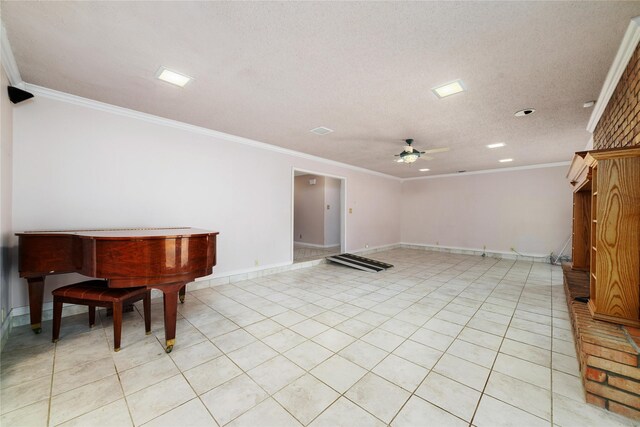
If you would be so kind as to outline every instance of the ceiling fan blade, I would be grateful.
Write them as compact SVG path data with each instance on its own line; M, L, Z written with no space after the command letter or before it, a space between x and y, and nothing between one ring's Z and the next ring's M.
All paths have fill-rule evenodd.
M448 147L443 147L441 148L428 149L423 152L425 153L437 153L446 152L450 150L450 148Z

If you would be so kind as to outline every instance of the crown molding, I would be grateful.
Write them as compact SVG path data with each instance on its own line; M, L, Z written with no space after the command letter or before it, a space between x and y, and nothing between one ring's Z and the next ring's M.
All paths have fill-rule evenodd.
M313 161L354 171L400 181L401 178L360 167L327 159L250 139L182 122L110 104L28 83L25 83L25 90L42 97L114 114L174 128L198 134L216 138L282 154Z
M458 177L472 175L506 172L519 171L524 170L546 168L568 166L571 164L570 160L561 162L538 164L521 166L482 170L459 173L455 173L416 177L403 179L403 182L406 181L420 180L453 177Z
M634 17L630 22L614 60L610 68L588 123L587 130L593 134L596 126L605 110L610 99L613 94L622 75L628 64L631 57L640 41L640 17Z
M0 56L3 67L7 75L9 81L12 86L24 89L24 83L22 79L13 54L10 43L7 36L4 24L0 20Z

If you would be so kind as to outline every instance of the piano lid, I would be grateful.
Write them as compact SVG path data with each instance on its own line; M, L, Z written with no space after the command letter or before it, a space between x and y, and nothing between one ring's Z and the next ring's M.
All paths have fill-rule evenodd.
M176 237L184 237L208 235L215 235L220 234L217 232L188 227L168 227L166 228L150 228L106 229L84 230L63 230L27 231L20 233L16 233L16 236L46 236L73 235L82 238L117 239L122 239L139 238L146 239Z

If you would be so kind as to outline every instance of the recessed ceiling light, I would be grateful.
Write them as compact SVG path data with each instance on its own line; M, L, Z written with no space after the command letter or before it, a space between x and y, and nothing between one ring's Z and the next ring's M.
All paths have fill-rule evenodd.
M504 163L513 161L513 159L512 158L508 158L506 159L500 159L499 162Z
M423 169L419 169L419 171L424 172L431 170L427 168L421 168Z
M193 79L188 76L168 69L164 67L160 67L156 74L157 78L164 81L178 86L183 87Z
M457 80L452 82L432 89L433 93L439 98L443 98L452 95L465 91L465 88L461 80Z
M324 127L321 126L310 130L310 132L314 133L318 135L325 135L329 133L333 132L333 130L328 128Z
M503 147L507 144L504 143L493 143L495 144L490 144L486 146L486 147L491 149Z
M583 108L590 108L594 106L596 102L597 101L588 101L583 104Z
M513 114L517 117L522 117L527 116L533 114L536 110L532 108L528 108L518 111L515 113Z

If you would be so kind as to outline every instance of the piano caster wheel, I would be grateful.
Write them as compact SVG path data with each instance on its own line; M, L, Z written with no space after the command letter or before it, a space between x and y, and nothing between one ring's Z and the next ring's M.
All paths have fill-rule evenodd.
M119 352L120 350L119 346L118 348L114 348L114 352Z
M175 343L175 339L171 339L166 341L166 350L165 350L167 354L171 352L173 348Z
M34 334L40 334L42 331L41 325L39 324L35 325L31 325L33 326L31 327Z
M185 295L180 295L179 297L180 303L184 304L185 299Z

